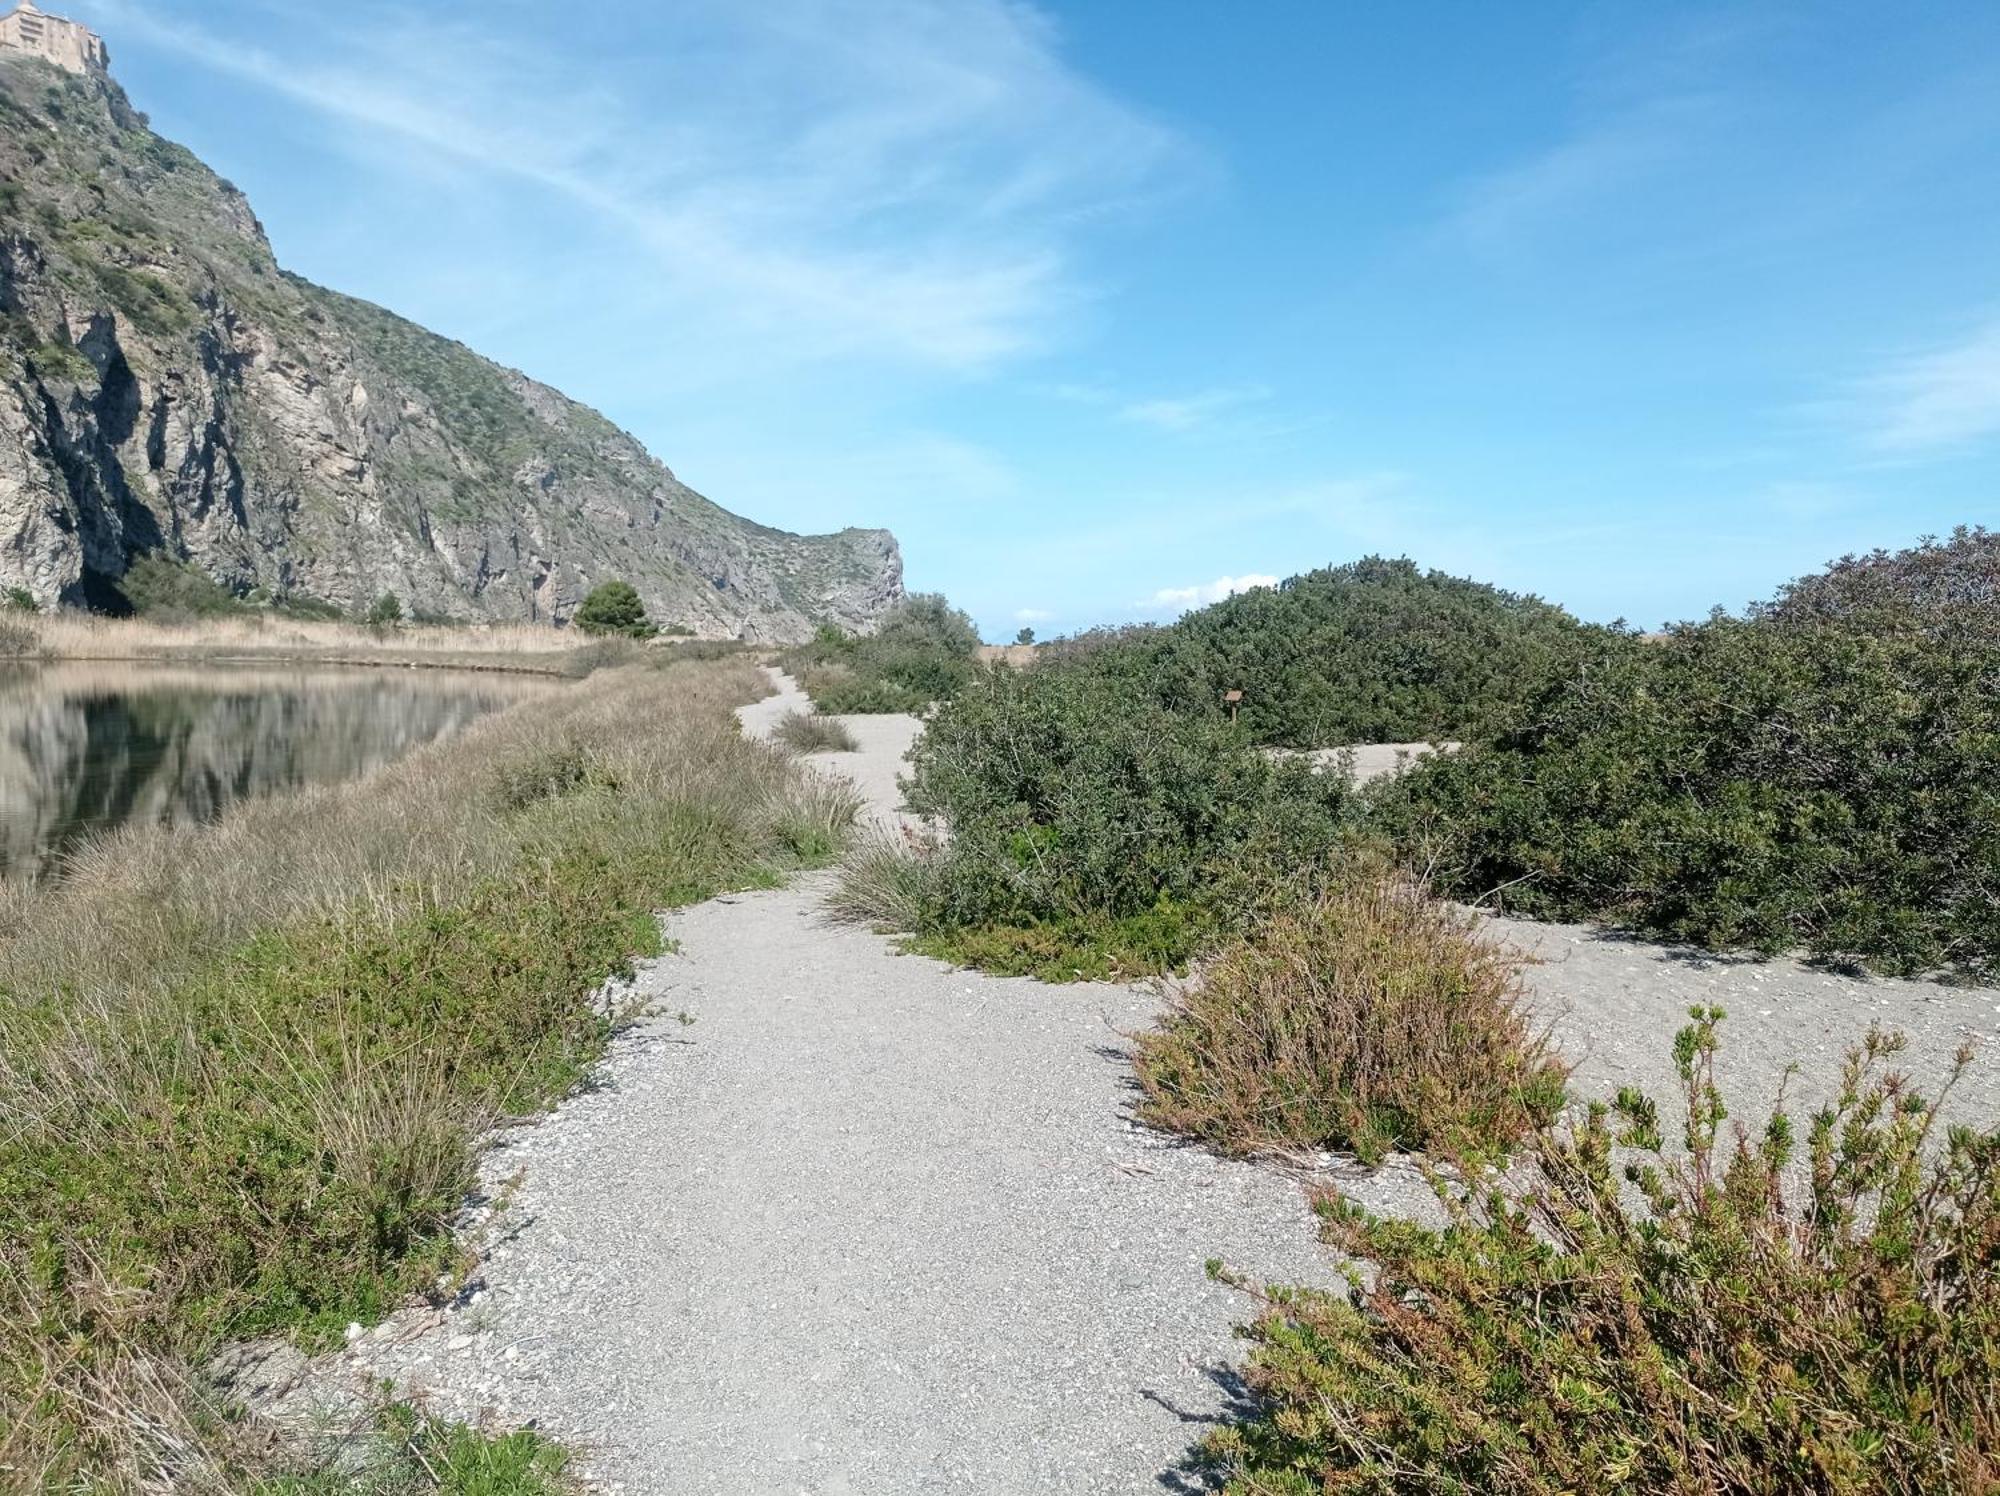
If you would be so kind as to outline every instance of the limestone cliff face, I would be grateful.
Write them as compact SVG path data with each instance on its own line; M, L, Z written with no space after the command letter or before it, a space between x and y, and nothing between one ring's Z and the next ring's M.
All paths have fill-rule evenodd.
M280 269L247 200L184 149L158 138L110 79L71 76L32 58L0 54L0 587L23 586L42 603L119 607L118 581L136 555L163 548L241 592L319 601L353 612L392 592L408 612L472 619L565 621L593 584L617 577L634 583L655 619L713 637L801 639L821 620L864 630L902 595L900 551L886 530L803 537L755 525L702 498L597 412L381 309L317 287Z

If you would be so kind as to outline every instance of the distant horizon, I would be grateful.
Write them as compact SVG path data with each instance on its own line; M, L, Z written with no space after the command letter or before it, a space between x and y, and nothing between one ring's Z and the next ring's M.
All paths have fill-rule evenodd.
M134 104L246 191L288 269L413 319L605 412L696 489L751 520L801 532L887 527L902 541L911 590L945 592L995 641L1172 617L1234 589L1379 552L1647 629L1744 605L1837 558L2000 519L2000 201L1982 187L2000 170L2000 12L1964 2L1891 19L1872 7L1558 5L1527 14L1416 5L1377 15L1282 3L1241 15L1167 4L1142 28L1121 7L970 0L691 0L666 14L609 0L548 30L538 6L453 0L321 8L295 0L67 0L53 8L100 30Z

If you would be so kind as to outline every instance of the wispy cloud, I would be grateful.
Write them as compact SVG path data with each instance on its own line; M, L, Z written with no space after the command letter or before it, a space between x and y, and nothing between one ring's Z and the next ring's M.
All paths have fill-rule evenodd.
M262 29L267 42L219 32L172 5L140 7L135 0L80 0L77 6L119 41L158 49L290 98L361 137L387 138L486 178L525 184L593 217L699 327L721 327L792 359L872 355L950 369L977 369L1048 344L1088 288L1074 262L1074 225L1085 215L1159 188L1184 149L1172 134L1070 69L1042 13L1015 0L759 0L688 0L649 19L648 76L621 85L611 61L527 46L527 31L447 25L397 9L276 7L291 23Z
M1901 358L1875 377L1858 382L1842 405L1860 421L1864 443L1878 454L1900 457L1926 456L1963 449L2000 434L2000 317L1995 317L1958 343Z
M1278 577L1259 574L1247 574L1242 576L1222 576L1210 582L1183 587L1162 588L1134 606L1137 611L1157 616L1176 614L1215 603L1244 592L1278 587Z
M1594 124L1532 156L1507 165L1469 183L1462 191L1450 221L1456 233L1480 247L1494 247L1530 234L1629 187L1684 149L1686 132L1698 106L1686 101L1671 101Z
M1125 403L1118 412L1122 419L1169 432L1184 432L1208 425L1218 417L1269 398L1271 392L1263 386L1209 389L1185 396L1142 400Z
M1272 400L1274 392L1262 384L1217 386L1175 395L1131 396L1105 384L1070 382L1047 387L1049 393L1066 402L1105 409L1121 421L1179 435L1212 428L1252 407Z
M1013 616L1016 621L1026 624L1033 624L1051 621L1057 616L1053 611L1041 608L1024 607L1016 610Z
M1567 126L1547 142L1462 183L1448 204L1447 235L1480 249L1498 250L1564 233L1589 222L1616 231L1658 223L1661 184L1680 176L1713 181L1712 152L1731 140L1725 128L1741 110L1737 75L1767 23L1744 17L1682 17L1664 13L1657 23L1628 29L1619 44L1598 49L1586 58L1573 79L1574 116Z

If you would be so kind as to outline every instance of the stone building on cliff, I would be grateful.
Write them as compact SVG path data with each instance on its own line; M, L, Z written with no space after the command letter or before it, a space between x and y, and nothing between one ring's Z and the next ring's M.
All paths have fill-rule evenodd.
M0 18L0 52L23 52L43 58L59 67L77 74L103 73L108 68L108 54L102 39L82 24L43 12L30 0L20 0L12 12Z

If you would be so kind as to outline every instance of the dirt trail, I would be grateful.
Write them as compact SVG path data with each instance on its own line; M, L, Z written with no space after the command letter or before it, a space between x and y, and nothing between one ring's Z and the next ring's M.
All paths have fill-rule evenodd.
M503 1239L452 1314L402 1314L351 1347L356 1364L431 1393L446 1411L539 1425L586 1446L591 1475L614 1490L727 1496L1191 1490L1173 1466L1230 1399L1233 1325L1253 1307L1204 1276L1210 1256L1277 1281L1331 1281L1297 1180L1272 1170L1224 1162L1132 1127L1123 1036L1149 1024L1158 1004L1147 992L1108 986L1054 987L955 971L819 917L823 880L807 878L784 890L715 900L669 919L679 952L649 966L639 984L660 1014L617 1044L596 1087L541 1124L512 1131L486 1162L490 1181L522 1176ZM1770 1096L1789 1058L1818 1070L1878 1018L1912 1030L1911 1069L1934 1081L1962 1036L1990 1039L2000 1024L2000 991L1832 977L1791 964L1694 958L1568 926L1498 925L1548 961L1533 973L1534 996L1591 1096L1635 1080L1665 1095L1669 1038L1695 1000L1731 1008L1723 1068L1742 1117ZM854 778L882 823L897 821L896 770L918 727L911 719L852 718L860 751L819 757L820 767ZM1424 1189L1405 1166L1343 1182L1377 1209L1419 1209ZM2000 1045L1955 1108L1990 1123L2000 1078ZM755 733L803 701L789 689L741 714Z

